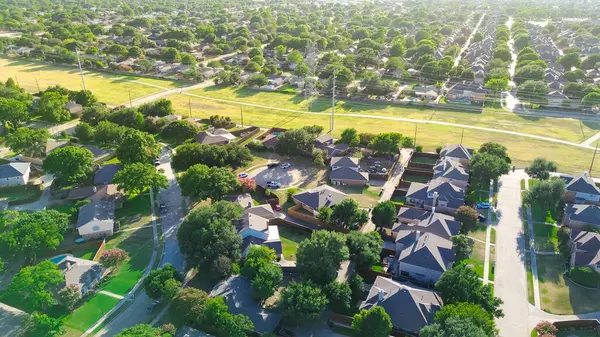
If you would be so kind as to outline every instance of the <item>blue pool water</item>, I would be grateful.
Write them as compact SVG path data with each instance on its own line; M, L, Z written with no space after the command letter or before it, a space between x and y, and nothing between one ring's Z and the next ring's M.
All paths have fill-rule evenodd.
M61 254L63 255L58 255L49 259L52 262L56 264L58 264L64 259L69 255L67 254Z

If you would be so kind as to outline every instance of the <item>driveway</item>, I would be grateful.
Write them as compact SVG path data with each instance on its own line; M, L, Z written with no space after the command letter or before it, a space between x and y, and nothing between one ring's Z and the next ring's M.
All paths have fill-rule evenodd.
M522 169L500 177L497 208L498 219L496 244L495 289L495 295L501 298L504 302L502 306L505 316L496 321L502 337L523 336L528 336L530 329L528 325L529 305L527 298L527 280L525 262L522 220L520 216L521 204L521 192L520 181L526 176Z
M266 188L266 183L269 181L276 181L281 183L281 189L284 189L294 187L301 185L308 176L307 172L304 169L293 166L287 169L284 169L280 167L269 168L265 165L248 172L249 178L254 179L256 184Z

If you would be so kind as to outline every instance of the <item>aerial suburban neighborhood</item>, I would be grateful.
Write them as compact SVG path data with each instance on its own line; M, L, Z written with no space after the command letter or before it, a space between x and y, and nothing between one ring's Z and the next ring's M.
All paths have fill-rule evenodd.
M0 1L0 336L17 337L269 337L391 337L596 337L600 330L600 90L600 2L596 1L316 0L279 1L247 0L33 1Z

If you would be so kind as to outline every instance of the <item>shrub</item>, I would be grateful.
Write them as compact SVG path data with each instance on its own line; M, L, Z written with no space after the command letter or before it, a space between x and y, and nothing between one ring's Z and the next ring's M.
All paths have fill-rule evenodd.
M535 329L538 333L539 334L543 336L554 336L554 333L559 330L550 322L546 321L542 321L536 325Z
M416 145L416 152L419 153L423 152L423 147L422 145L418 145L417 147Z
M286 191L287 201L288 202L292 202L293 195L297 193L297 188L290 188Z
M119 265L128 259L129 257L127 252L119 248L112 248L114 249L107 250L103 252L100 258L100 262L106 267L110 268L117 269Z
M440 154L442 150L442 147L441 146L437 146L435 150L437 154Z
M266 146L259 142L251 142L246 145L249 149L254 150L260 152L264 152L268 150Z
M569 272L569 276L573 282L589 287L600 287L600 275L595 270L590 267L584 266L586 267L578 267L572 268Z

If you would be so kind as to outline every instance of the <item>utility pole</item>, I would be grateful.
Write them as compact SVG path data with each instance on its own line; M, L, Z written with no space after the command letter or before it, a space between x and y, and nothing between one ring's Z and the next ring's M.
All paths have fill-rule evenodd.
M594 164L595 158L598 148L599 141L598 143L597 141L596 146L593 157L591 163L589 171L590 178L592 175L592 171Z
M37 89L38 87L38 92L41 92L38 80L37 76L35 79L36 81Z
M418 124L415 124L415 129L414 144L414 148L416 151L417 136Z
M191 119L192 115L191 100L191 99L190 97L188 102L189 110L189 116Z
M463 127L462 131L460 144L464 143L463 142L464 134L464 129Z
M243 112L243 107L241 104L240 106L241 122L241 126L244 127Z
M85 86L84 76L82 71L81 60L80 62L79 51L77 47L76 50L76 54L81 77L83 89L86 90L86 84Z
M330 132L333 132L334 126L334 122L335 104L335 98L336 80L336 72L334 69L333 73L333 77L332 94L332 107L331 124L331 128Z
M21 87L20 86L20 83L19 83L17 75L15 73L15 80L17 84L17 86Z

